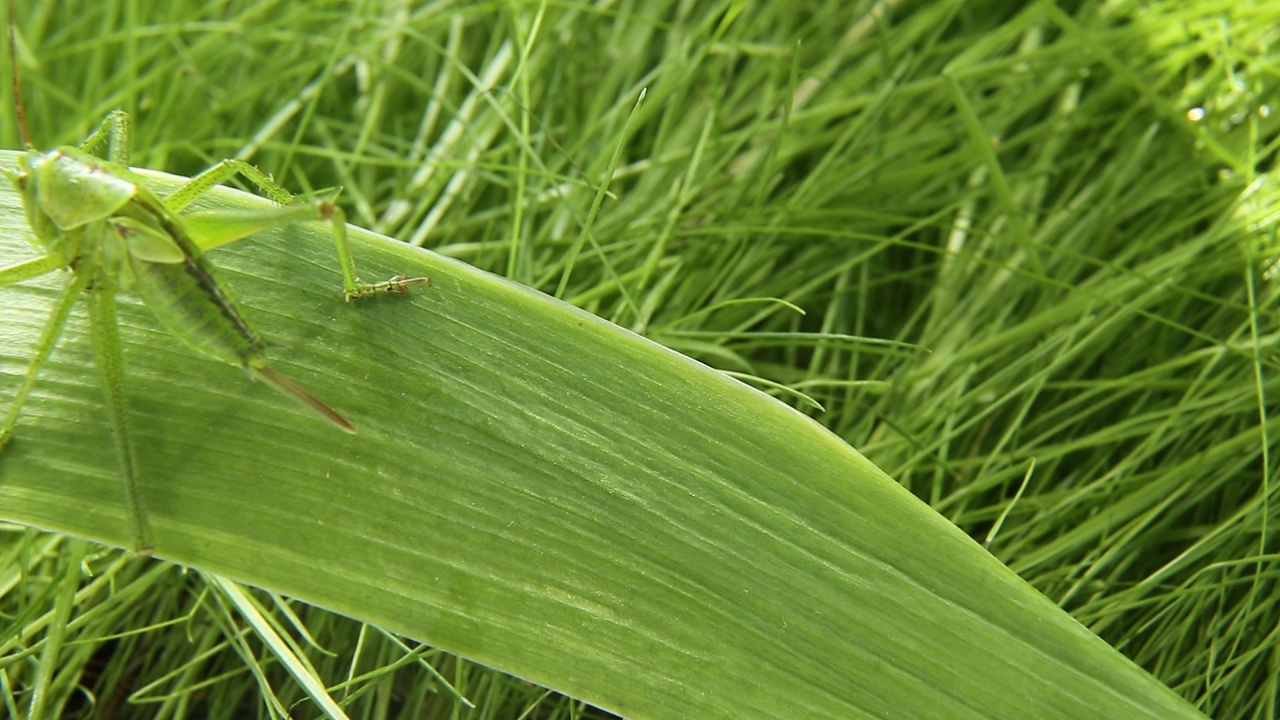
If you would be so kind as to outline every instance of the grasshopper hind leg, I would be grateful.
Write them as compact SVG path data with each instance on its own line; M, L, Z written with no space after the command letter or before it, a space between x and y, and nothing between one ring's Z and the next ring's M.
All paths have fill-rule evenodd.
M119 335L114 290L98 286L89 293L91 337L101 374L109 419L119 458L127 521L135 552L141 555L149 555L153 549L152 534L137 479L136 460L129 430L124 388L125 369Z
M359 279L346 231L346 214L331 201L322 199L297 202L291 194L258 168L242 160L226 159L196 176L163 199L167 208L175 212L185 209L205 192L237 175L241 176L282 207L259 211L204 211L185 216L200 227L200 247L204 250L230 243L282 223L313 220L331 223L333 237L343 278L344 296L348 302L380 294L405 294L413 285L430 285L431 278L396 276L384 282L368 283ZM234 220L219 227L218 217Z

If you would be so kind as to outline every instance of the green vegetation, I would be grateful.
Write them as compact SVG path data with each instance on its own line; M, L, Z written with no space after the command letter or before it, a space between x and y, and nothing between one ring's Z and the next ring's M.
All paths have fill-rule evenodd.
M0 714L67 717L604 717L586 702L632 717L1187 718L1275 718L1277 606L1271 400L1277 393L1275 114L1280 10L1270 3L762 3L510 4L318 2L67 2L16 11L27 122L39 148L77 142L114 107L132 114L134 165L190 176L224 156L246 159L302 194L338 187L352 223L433 250L433 255L356 232L356 252L370 279L427 273L436 284L410 297L345 306L326 228L300 225L211 252L272 348L273 363L355 422L360 435L348 438L236 371L180 347L133 298L120 300L129 404L159 561L129 556L117 470L82 311L75 314L0 460L0 590ZM0 409L12 396L64 276L0 287ZM0 267L32 256L15 194L0 188ZM4 88L0 146L19 149L11 89ZM255 202L229 189L206 199L221 207Z

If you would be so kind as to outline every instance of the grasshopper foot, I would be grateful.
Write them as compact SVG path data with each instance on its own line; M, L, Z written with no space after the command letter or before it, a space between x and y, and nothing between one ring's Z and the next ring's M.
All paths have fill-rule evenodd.
M347 302L350 302L375 295L388 293L400 295L408 294L410 286L417 285L431 285L431 278L427 277L409 278L403 275L397 275L386 281L377 283L364 283L357 281L355 289L345 293Z

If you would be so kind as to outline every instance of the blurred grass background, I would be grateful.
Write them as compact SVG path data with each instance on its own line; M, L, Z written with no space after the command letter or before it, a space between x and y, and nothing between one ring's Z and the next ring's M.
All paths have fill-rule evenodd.
M778 395L845 439L1105 639L1214 718L1275 718L1277 657L1271 396L1275 394L1276 92L1280 9L1271 2L1101 2L601 3L222 2L209 4L70 1L18 8L19 52L28 121L38 147L75 142L116 106L134 116L133 163L189 176L221 157L244 157L298 190L340 187L352 222L438 251L550 293ZM194 682L217 682L225 711L260 705L261 683L217 632L191 647L181 613L203 581L171 569L122 562L110 576L144 597L116 627L149 628L141 647L166 653L165 633L182 636L182 653L211 652ZM423 648L419 651L481 708L472 717L601 717L601 712ZM386 695L370 692L370 705L439 718L463 711L415 665L383 670ZM123 697L140 691L128 658L104 648L95 655L97 702L124 714ZM313 636L355 635L391 664L399 641L340 617L299 608ZM7 87L0 129L4 147L21 147ZM302 692L274 679L269 683L284 709Z

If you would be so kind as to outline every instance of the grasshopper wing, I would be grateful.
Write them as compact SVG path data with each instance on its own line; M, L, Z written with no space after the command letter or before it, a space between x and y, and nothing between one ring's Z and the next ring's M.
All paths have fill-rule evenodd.
M172 238L163 231L137 219L126 217L118 217L111 220L111 225L116 234L124 240L129 253L134 258L142 261L165 264L176 264L184 261L187 257Z

